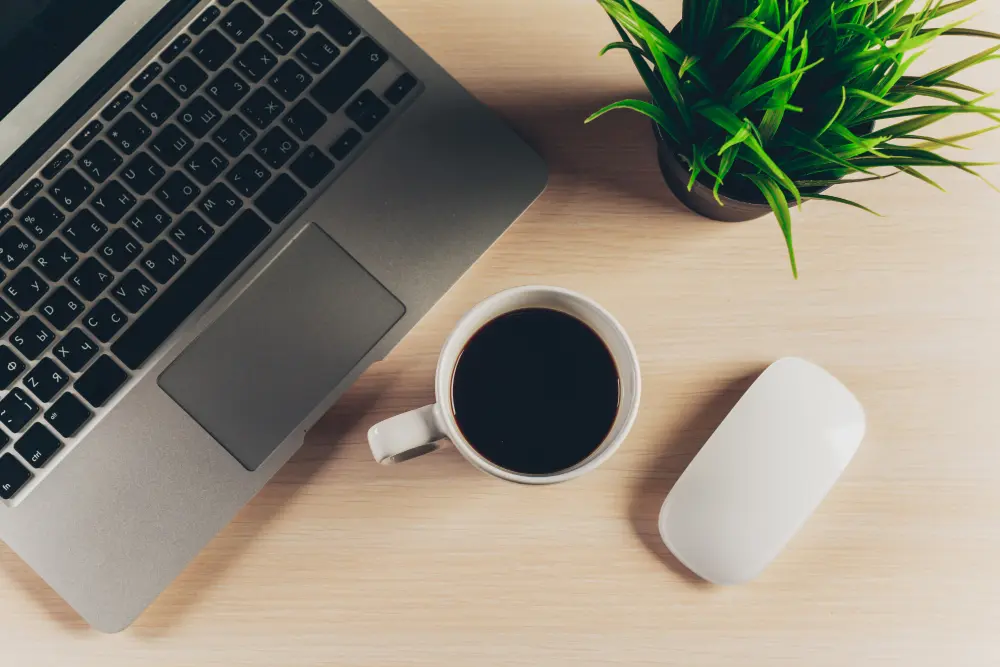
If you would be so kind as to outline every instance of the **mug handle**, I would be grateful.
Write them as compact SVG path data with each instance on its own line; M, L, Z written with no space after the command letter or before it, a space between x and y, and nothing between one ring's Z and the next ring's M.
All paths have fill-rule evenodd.
M443 426L439 405L432 404L385 420L371 427L368 432L368 441L373 455L379 464L389 465L406 461L440 449L440 441L447 437Z

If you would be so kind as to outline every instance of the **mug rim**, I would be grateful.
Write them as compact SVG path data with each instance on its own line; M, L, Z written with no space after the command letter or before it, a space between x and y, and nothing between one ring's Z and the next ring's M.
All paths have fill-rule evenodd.
M471 463L485 473L516 483L535 485L552 484L573 479L600 466L616 452L630 431L637 417L641 394L641 375L637 352L624 327L609 311L594 300L580 293L561 287L538 285L528 285L500 291L479 302L459 320L441 348L435 374L435 389L437 414L441 428L459 452ZM521 473L504 468L487 459L472 446L461 431L455 418L451 396L455 370L461 355L457 354L453 363L445 364L448 353L453 347L462 347L489 322L504 314L518 309L499 309L496 304L517 295L533 293L555 294L582 304L610 323L619 335L629 357L621 360L604 336L595 331L612 355L616 365L629 364L634 378L634 390L630 405L617 435L608 441L611 432L592 454L575 465L552 474L539 474ZM481 324L462 335L470 322L482 320ZM594 329L589 323L584 322L589 328ZM619 366L619 376L624 374Z

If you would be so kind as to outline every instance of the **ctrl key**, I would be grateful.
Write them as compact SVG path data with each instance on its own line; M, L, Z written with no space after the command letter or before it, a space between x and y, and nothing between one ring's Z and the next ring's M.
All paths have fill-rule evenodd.
M24 485L32 476L29 470L11 454L8 453L0 456L0 498L7 500L11 499Z
M31 466L37 469L42 468L62 446L58 438L42 424L36 423L19 439L14 448Z

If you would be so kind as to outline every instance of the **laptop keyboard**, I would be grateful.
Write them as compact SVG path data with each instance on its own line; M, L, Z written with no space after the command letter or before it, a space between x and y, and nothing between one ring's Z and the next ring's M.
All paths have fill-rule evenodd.
M420 83L329 0L221 0L206 9L93 118L0 212L0 498L8 501L55 464L82 429L92 422L173 333L258 249L273 240L294 212L347 167L402 104L415 96Z

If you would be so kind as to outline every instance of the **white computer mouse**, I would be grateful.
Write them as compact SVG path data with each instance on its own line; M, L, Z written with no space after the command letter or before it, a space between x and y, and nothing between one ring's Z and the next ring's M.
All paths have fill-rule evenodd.
M659 529L664 542L674 555L695 574L715 584L729 585L744 583L754 579L774 560L826 496L854 456L866 431L866 418L861 404L841 382L819 366L798 358L785 358L769 366L746 392L682 474L664 502L659 519Z

